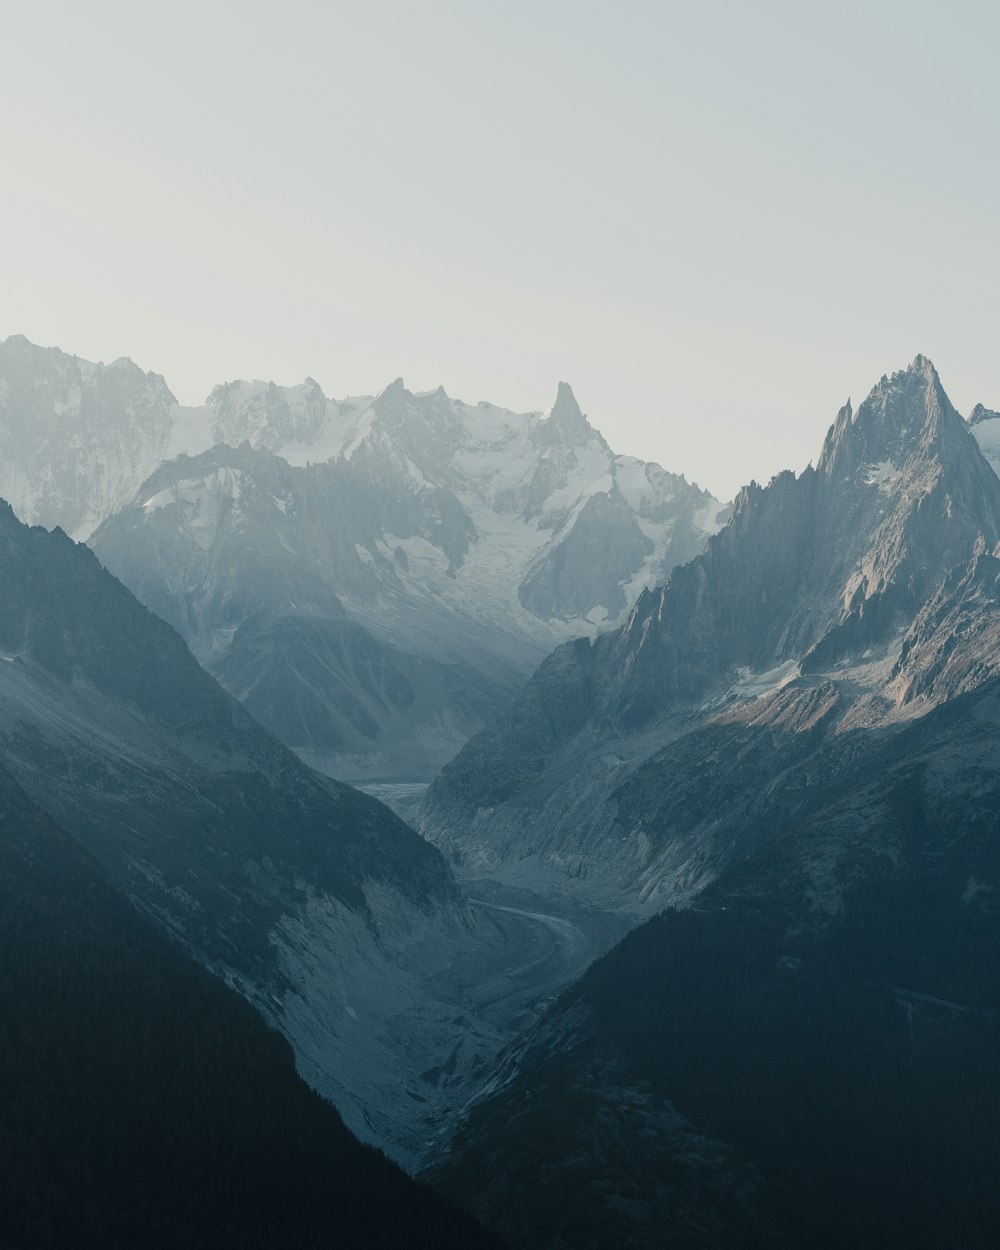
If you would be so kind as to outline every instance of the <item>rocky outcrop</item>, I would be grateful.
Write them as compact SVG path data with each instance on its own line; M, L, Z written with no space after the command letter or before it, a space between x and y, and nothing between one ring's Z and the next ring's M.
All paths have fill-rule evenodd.
M107 879L162 931L250 998L294 1043L300 1064L320 1090L341 1104L350 1124L370 1139L363 1108L370 1089L343 1049L353 1010L342 988L363 972L375 995L381 977L400 976L399 963L414 941L425 950L466 939L472 922L467 905L441 855L376 800L309 769L265 730L199 666L175 630L138 603L89 551L60 533L21 526L6 503L0 507L0 562L6 591L0 603L0 746L5 767L36 805L56 821L99 862ZM321 1028L300 1007L304 986L312 983L319 967L327 989Z
M969 417L969 425L985 457L996 472L1000 473L1000 414L985 407L981 403L976 405Z
M104 524L92 542L102 561L154 610L176 625L197 653L239 697L254 689L257 711L282 739L337 776L428 778L501 709L555 642L621 618L642 587L700 548L721 520L717 500L657 466L613 455L563 383L551 414L513 414L484 404L473 409L439 391L413 396L399 379L373 400L321 404L316 384L284 389L236 382L213 392L204 416L215 433L244 441L166 463L143 484L132 503ZM363 670L378 647L384 673L428 664L410 709L359 693L372 684ZM351 647L331 666L319 621L347 621L368 631L364 648ZM296 638L296 672L273 644L279 620L282 639ZM362 666L349 674L340 660Z
M1000 688L993 680L907 726L863 734L832 734L777 785L757 787L758 808L743 828L756 845L683 910L670 910L635 931L595 964L507 1054L450 1146L428 1174L519 1247L653 1247L906 1245L928 1250L953 1241L985 1250L1000 1234L1000 1202L991 1178L1000 1159L1000 1027ZM732 745L705 758L707 768L731 767ZM716 814L735 828L728 802Z
M199 968L102 879L98 865L18 788L0 762L0 1014L3 1026L1 1138L11 1157L0 1175L0 1226L5 1244L49 1250L64 1246L183 1246L215 1250L256 1245L309 1246L328 1244L331 1237L357 1248L493 1247L494 1240L349 1132L335 1109L309 1089L296 1071L291 1048L237 994Z
M619 905L649 904L699 872L678 872L699 831L670 821L657 835L650 822L635 821L624 833L615 798L626 779L676 739L703 729L729 701L743 702L780 687L798 674L836 682L840 723L873 724L895 713L902 686L887 688L901 639L947 578L1000 538L1000 485L928 360L919 356L908 369L880 381L856 413L847 404L831 428L816 466L799 475L784 472L764 487L752 484L739 493L730 522L693 561L676 569L665 586L644 592L620 630L562 648L543 663L510 713L470 743L433 783L419 823L423 831L463 862L501 865L530 858L619 898Z
M91 363L57 350L37 347L19 335L0 343L0 497L9 501L22 521L51 528L58 525L77 539L85 539L106 516L128 503L138 485L167 455L177 403L161 376L145 372L125 357L108 365Z

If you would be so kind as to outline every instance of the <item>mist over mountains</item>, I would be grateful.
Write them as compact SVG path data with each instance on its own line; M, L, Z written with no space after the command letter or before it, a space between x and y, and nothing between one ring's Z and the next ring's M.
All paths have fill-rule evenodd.
M660 906L700 887L714 871L712 846L729 805L713 802L715 783L740 805L755 793L756 763L741 778L737 756L726 747L747 720L767 735L785 726L799 731L791 741L804 744L814 733L897 723L966 688L957 673L972 666L982 681L994 662L967 630L937 635L927 627L930 603L947 577L972 591L971 568L1000 540L1000 484L967 424L949 403L931 363L920 356L908 370L883 379L855 413L846 405L829 431L815 469L778 474L765 488L752 483L737 497L731 522L662 587L642 593L628 621L616 631L562 646L542 665L508 715L471 742L431 785L420 828L464 860L497 866L533 858L615 905ZM931 693L927 679L942 645L948 650L953 679Z
M144 603L175 626L202 661L284 741L334 776L427 779L506 704L555 642L623 620L636 595L695 553L725 518L720 501L657 465L615 455L583 415L569 387L562 383L550 413L516 414L486 403L472 407L438 392L413 396L398 379L377 396L330 401L311 379L296 388L241 381L215 387L202 409L181 408L160 378L124 360L100 367L14 337L0 347L3 461L0 491L24 522L60 526L76 539L89 539L102 560Z
M97 366L13 337L0 350L0 509L0 881L9 904L0 990L10 1006L3 1074L19 1095L0 1116L0 1152L10 1162L39 1102L52 1051L31 1063L46 1020L67 1040L73 1095L46 1104L46 1126L0 1207L15 1244L59 1245L84 1194L93 1196L81 1244L275 1244L397 1245L508 1244L529 1247L994 1246L1000 1232L997 788L1000 784L1000 415L980 404L964 419L923 355L838 412L814 466L744 487L730 509L675 472L613 452L562 382L549 412L520 414L392 384L377 395L329 400L316 384L225 383L197 410L178 406L163 380L124 360ZM267 1116L232 1115L211 1151L238 1133L247 1148L218 1174L217 1198L190 1206L159 1153L130 1146L195 1133L213 1101L267 1105ZM221 1240L222 1213L268 1173L266 1150L293 1151L268 1178L280 1193ZM79 1172L71 1142L84 1125L97 1150L134 1154L126 1168ZM140 1069L158 1086L209 1093L136 1116ZM480 1219L490 1234L357 1142L374 1142ZM303 1197L336 1170L356 1178L358 1201ZM123 1073L80 1077L118 1030ZM160 1055L165 1003L192 1021ZM132 1050L156 1061L132 1072ZM220 1021L210 1047L201 1020Z

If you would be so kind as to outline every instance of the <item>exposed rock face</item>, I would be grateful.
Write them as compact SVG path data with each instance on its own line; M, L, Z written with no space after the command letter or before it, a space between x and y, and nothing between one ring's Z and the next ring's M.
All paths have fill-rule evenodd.
M10 501L20 519L49 528L59 525L77 539L86 538L107 515L128 503L138 485L168 453L176 403L162 376L144 372L125 357L109 365L93 364L55 349L38 348L19 335L0 343L0 497Z
M256 448L275 452L290 443L310 445L321 432L328 418L329 402L314 379L309 378L299 387L280 387L272 383L227 383L214 388L206 403L213 442L236 446L247 440ZM349 405L344 405L348 413L354 409ZM335 409L340 415L340 404Z
M731 521L692 562L675 570L664 587L643 592L625 625L613 633L567 645L543 663L510 713L470 743L431 786L421 819L423 831L467 863L499 866L529 857L634 906L641 895L651 904L690 875L704 883L701 873L679 872L687 853L700 857L698 828L673 822L658 829L634 815L626 828L617 813L618 791L628 776L654 757L674 740L704 728L730 700L741 702L796 679L795 700L816 698L804 675L834 681L842 726L877 723L892 715L903 695L899 677L887 689L902 637L948 576L1000 540L1000 483L945 394L931 363L919 356L909 369L881 381L856 413L845 406L828 435L818 464L798 476L782 473L765 488L752 484L739 494ZM798 706L795 714L810 724L810 713Z
M243 442L166 463L144 483L132 503L104 524L93 540L100 557L145 603L175 624L196 651L240 697L251 688L270 692L256 703L270 728L337 775L429 777L502 707L555 642L621 618L642 588L697 551L722 520L717 500L657 466L612 454L563 383L551 414L512 414L485 404L473 409L439 391L413 396L399 379L373 400L321 403L314 383L294 389L233 382L210 395L205 416L214 433ZM436 676L405 719L368 701L348 737L333 710L339 695L368 681L362 673L324 676L327 659L317 651L305 663L310 682L324 682L314 700L277 651L261 646L262 632L294 617L350 620L370 632L366 648L390 647L380 665L410 668L429 658ZM256 640L251 664L226 650L248 642L247 624ZM310 631L304 624L297 633L299 655ZM294 707L299 691L312 706Z
M893 696L903 704L938 704L974 689L1000 673L1000 558L982 549L967 566L956 568L922 609L904 639L889 688Z
M993 420L1000 418L1000 413L986 408L982 403L978 403L971 412L968 419L970 426L974 426L983 422Z
M459 662L448 664L382 643L369 631L352 621L319 616L287 616L265 623L252 617L237 630L228 649L212 669L215 676L259 720L316 766L384 777L428 774L442 756L452 753L486 721L501 713L508 701L503 686L489 687L480 670Z
M976 405L969 417L969 425L986 458L995 470L1000 474L1000 413L987 409L981 403Z
M5 766L33 801L97 858L109 880L159 927L250 998L294 1042L301 1067L321 1090L340 1104L349 1123L367 1137L364 1088L344 1074L362 1078L339 1040L353 1027L344 988L361 968L374 983L386 969L397 977L403 953L417 940L429 948L464 939L472 922L464 900L440 854L374 799L312 771L268 733L198 665L174 629L139 604L98 562L93 553L60 533L22 526L5 503L0 506L0 564L6 590L0 602L0 746ZM302 991L321 967L327 992L322 1031L301 1012Z
M418 487L385 471L380 487L363 466L336 462L299 468L246 443L235 449L220 446L195 458L181 458L162 467L141 490L136 503L103 526L94 543L102 559L141 599L178 628L204 663L286 743L306 753L314 763L353 776L429 775L508 702L516 688L524 650L535 656L534 644L458 612L432 590L463 559L474 532L461 504L445 489ZM425 566L435 565L430 586Z
M518 589L519 601L539 618L574 616L584 617L600 604L612 618L628 606L623 586L613 579L617 570L625 569L634 574L653 550L653 544L641 530L636 518L618 492L592 496L583 507L569 536L530 570Z
M377 396L330 400L312 378L293 388L243 380L217 386L201 408L179 407L163 380L123 359L103 367L13 338L0 347L0 486L20 517L86 539L104 523L93 542L103 561L150 607L177 627L204 663L218 659L242 624L258 630L294 616L351 619L412 666L429 657L450 673L420 704L426 715L402 722L367 706L368 727L350 748L333 718L323 742L314 708L301 712L311 729L286 739L338 775L429 777L508 700L554 643L619 622L640 592L698 551L723 520L720 502L660 466L614 455L562 382L550 413L513 413L488 404L469 406L443 392L413 395L399 378ZM287 708L300 682L277 689L287 668L277 656L270 676L259 644L252 665L274 692L265 703ZM244 691L246 662L236 657L225 670ZM319 701L330 707L344 685L335 677ZM287 733L298 716L279 715L270 726ZM472 684L457 692L453 678L471 672ZM317 677L324 661L317 654L307 665Z
M687 910L669 911L635 931L589 971L509 1053L431 1177L519 1246L749 1247L904 1244L929 1250L950 1242L986 1249L1000 1236L1000 1199L991 1179L1000 1156L1000 685L994 680L906 725L867 733L832 733L774 784L758 786L749 831L756 833L757 849L720 874ZM799 724L783 722L788 696L771 699L777 732L801 737ZM730 769L740 744L704 757L707 770ZM732 833L739 827L727 802L717 812ZM771 749L759 731L745 742L765 754ZM817 685L812 706L821 714L829 692Z
M173 941L164 940L101 876L98 864L25 795L0 762L0 1024L3 1035L1 1126L7 1163L0 1175L0 1226L5 1244L49 1250L65 1246L182 1246L202 1250L268 1245L299 1247L329 1244L332 1228L339 1243L372 1250L437 1247L493 1247L493 1239L349 1133L335 1109L309 1089L295 1070L291 1049L237 994L196 966Z

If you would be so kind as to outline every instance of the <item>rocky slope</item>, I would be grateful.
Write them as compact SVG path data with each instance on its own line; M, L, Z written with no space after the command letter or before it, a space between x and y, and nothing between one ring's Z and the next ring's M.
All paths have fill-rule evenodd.
M240 382L215 389L203 413L203 424L232 443L164 464L143 484L132 502L103 524L92 541L102 561L154 610L176 625L197 653L241 699L253 690L255 711L288 743L337 776L427 778L506 703L555 642L622 618L637 594L699 548L720 523L722 508L711 496L655 465L614 455L563 384L550 414L514 414L485 404L472 408L443 393L411 395L398 380L374 399L328 402L314 383L286 389ZM368 632L355 647L330 642L348 620ZM293 636L299 661L294 673L282 648Z
M981 402L973 409L968 418L971 429L985 456L995 470L1000 474L1000 413L986 408Z
M10 502L21 520L49 528L59 525L77 539L85 539L105 517L130 501L138 484L168 455L178 405L161 376L144 372L125 357L107 365L90 363L57 350L37 347L19 335L0 343L0 497Z
M180 407L159 375L145 374L127 359L99 366L14 336L0 347L0 490L22 520L92 539L101 559L150 607L175 625L205 664L226 656L218 674L240 698L252 691L256 711L277 734L325 771L354 778L427 779L505 705L553 644L621 621L639 593L696 553L723 520L720 502L661 466L614 454L582 413L568 385L561 384L551 412L518 414L484 403L472 407L439 391L413 395L399 379L378 395L331 400L311 378L298 387L240 381L217 386L202 407ZM345 619L369 631L361 645L330 642ZM291 634L303 668L292 672L281 649Z
M1000 484L926 358L918 357L908 370L882 379L856 413L846 405L830 430L817 466L740 492L730 524L661 588L643 593L626 623L615 632L565 645L543 663L510 713L472 741L432 784L419 826L468 869L529 875L630 908L652 907L704 884L721 866L710 835L726 794L753 783L753 769L740 773L730 740L741 722L775 730L794 756L821 734L916 715L933 705L927 688L921 701L914 698L917 665L928 665L932 613L947 614L939 595L975 594L970 562L983 559L1000 541ZM962 665L963 683L938 685L934 699L943 699L990 675L991 662L959 637L950 642L952 672ZM718 791L704 784L714 758L719 759ZM676 800L686 790L699 797L693 807ZM637 786L651 797L648 807L636 803ZM942 590L947 578L968 588Z
M310 1082L341 1104L346 1120L370 1138L364 1103L373 1079L359 1060L358 1035L370 1037L375 1025L352 1008L349 987L360 977L375 991L404 975L411 945L423 953L422 977L470 935L475 923L441 855L374 799L312 771L268 733L199 666L174 630L142 606L100 565L93 553L60 533L24 527L4 504L0 508L0 564L6 589L0 608L0 747L6 767L31 799L96 857L110 881L159 927L246 995L288 1034ZM324 991L304 1005L307 989L316 981Z
M39 1250L188 1247L233 1250L279 1245L300 1250L337 1244L365 1247L493 1246L493 1238L349 1134L336 1112L297 1077L290 1048L239 996L199 968L141 918L102 878L96 863L30 800L0 764L0 1243Z
M994 1176L1000 1163L1000 906L1000 684L992 680L907 724L831 735L773 786L760 786L747 828L757 847L720 874L687 910L667 912L635 931L590 970L509 1053L432 1177L523 1247L769 1247L992 1246L1000 1235L1000 1202Z

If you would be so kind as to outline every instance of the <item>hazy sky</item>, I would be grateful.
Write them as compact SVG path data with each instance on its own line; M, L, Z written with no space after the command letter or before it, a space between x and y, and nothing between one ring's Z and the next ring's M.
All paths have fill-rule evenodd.
M0 338L15 332L95 360L125 355L163 374L182 402L200 402L216 381L251 376L292 383L312 374L331 395L377 390L399 374L412 386L523 409L548 407L564 378L616 449L656 459L728 497L741 482L813 459L837 407L922 351L933 358L956 405L1000 405L1000 91L997 6L986 3L613 3L564 2L167 3L4 3L0 151Z

